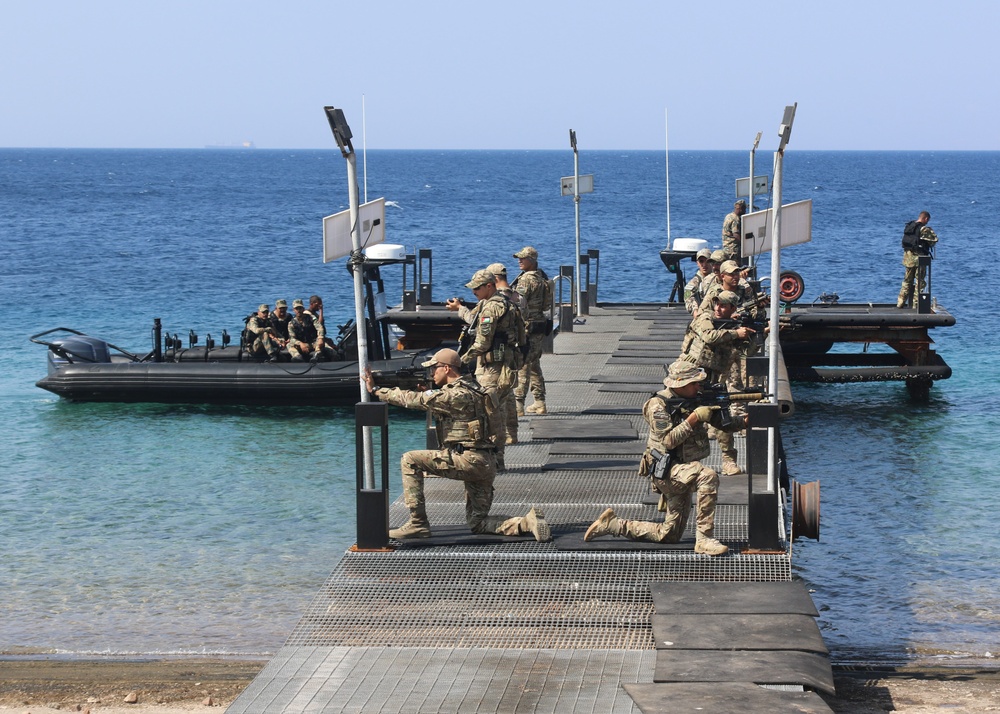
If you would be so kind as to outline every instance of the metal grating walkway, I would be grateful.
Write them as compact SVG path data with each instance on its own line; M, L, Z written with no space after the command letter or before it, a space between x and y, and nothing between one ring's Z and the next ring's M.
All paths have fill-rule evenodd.
M555 544L523 539L500 542L404 547L385 553L346 552L277 655L230 707L229 712L639 712L622 685L652 682L656 658L651 621L654 612L650 584L667 581L790 581L790 554L746 555L738 551L747 540L747 506L719 501L716 535L731 546L730 554L717 558L695 555L691 549L598 550L559 550ZM555 354L543 356L550 416L521 418L519 444L507 447L507 471L497 477L493 514L521 515L532 506L542 507L554 533L583 530L609 505L624 517L655 521L662 517L648 498L648 486L634 472L647 427L637 411L649 392L600 389L609 384L656 384L664 375L663 365L674 360L688 315L681 309L593 309L585 324L557 336ZM631 441L532 440L532 423L554 417L579 419L580 430L598 421L631 423L638 438ZM464 525L464 490L458 481L426 479L428 511L432 526ZM406 521L407 511L399 499L389 507L392 525ZM615 413L581 413L595 406ZM717 451L706 462L719 468ZM686 535L693 538L693 518Z

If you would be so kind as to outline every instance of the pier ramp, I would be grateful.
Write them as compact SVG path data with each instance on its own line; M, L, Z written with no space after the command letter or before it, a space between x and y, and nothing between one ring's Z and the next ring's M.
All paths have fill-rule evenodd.
M279 652L227 711L234 713L329 712L561 712L830 711L817 692L833 692L832 674L809 594L791 576L790 548L753 554L743 552L747 544L748 476L722 477L715 535L730 547L730 554L714 558L693 553L693 520L680 544L664 545L607 537L584 543L584 530L608 506L627 519L661 520L648 484L635 472L647 433L640 407L653 391L662 388L663 366L675 359L688 318L684 308L625 305L593 308L585 323L557 336L554 353L543 356L549 415L521 418L519 443L506 448L507 470L498 475L493 513L519 516L532 507L542 508L553 530L552 542L468 533L462 483L435 478L425 480L432 538L398 543L394 552L346 552ZM409 514L399 499L389 507L392 525L401 524ZM719 470L722 461L713 444L708 464Z

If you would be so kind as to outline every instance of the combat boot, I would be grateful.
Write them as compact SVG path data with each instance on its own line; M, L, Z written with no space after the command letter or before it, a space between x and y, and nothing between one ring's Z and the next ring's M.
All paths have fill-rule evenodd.
M508 433L505 440L505 445L513 445L518 443L518 439L516 434L513 434L509 432Z
M532 508L523 518L519 526L520 533L524 534L531 533L537 542L545 542L551 540L551 534L550 527L544 519L544 514L542 510L537 508Z
M694 549L695 553L713 556L723 555L729 551L728 547L712 537L698 535Z
M544 400L540 400L536 399L531 405L525 408L525 412L530 414L543 415L547 414L546 406Z
M584 536L584 541L590 541L598 537L609 534L616 536L621 535L621 530L622 520L618 518L612 508L607 508L591 526L589 527Z
M417 513L411 510L411 514L409 519L404 525L399 528L390 530L388 534L390 538L398 540L421 538L428 538L432 536L431 532L426 514Z
M515 407L516 416L525 416L525 401L522 397L522 399L516 399L516 409Z
M730 476L739 474L743 472L735 460L729 457L723 457L722 462L722 473L726 476Z

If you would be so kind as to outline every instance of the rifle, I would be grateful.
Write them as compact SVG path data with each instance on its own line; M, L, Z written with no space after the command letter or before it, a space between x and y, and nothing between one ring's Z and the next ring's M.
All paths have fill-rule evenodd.
M428 388L429 384L427 369L417 365L382 371L373 371L372 375L379 387L397 387L402 389L423 391Z
M701 406L707 406L720 411L721 428L724 429L731 425L732 419L730 408L733 402L755 402L772 396L763 392L729 392L724 384L719 383L704 388L697 396L690 398L668 398L660 397L666 403L669 413L673 416L678 410L689 413Z
M760 317L755 319L748 309L747 311L734 313L732 317L725 319L712 319L716 329L737 329L740 327L746 327L753 330L753 334L747 339L756 345L756 351L761 351L765 343L765 333L769 320L765 313ZM742 309L742 305L737 309ZM751 303L748 301L745 305Z

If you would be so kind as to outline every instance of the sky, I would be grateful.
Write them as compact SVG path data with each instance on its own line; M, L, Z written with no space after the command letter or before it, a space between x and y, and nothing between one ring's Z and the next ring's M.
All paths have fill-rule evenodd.
M997 49L999 0L794 0L632 0L395 1L391 0L0 0L0 147L187 148L252 141L257 148L335 148L323 106L342 107L355 136L355 148L384 149L568 149L570 128L576 131L580 149L632 149L672 149L749 149L758 130L763 132L760 149L774 149L785 105L798 104L789 150L1000 150L1000 53Z

